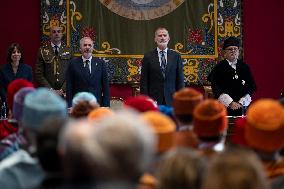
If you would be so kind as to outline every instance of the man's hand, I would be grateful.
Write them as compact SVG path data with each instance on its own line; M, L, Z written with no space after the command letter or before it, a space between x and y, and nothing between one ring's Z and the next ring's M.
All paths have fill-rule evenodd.
M51 90L60 96L65 98L66 95L62 89L58 90L51 89Z
M230 103L229 108L235 110L242 108L242 105L237 102L234 102L234 101Z

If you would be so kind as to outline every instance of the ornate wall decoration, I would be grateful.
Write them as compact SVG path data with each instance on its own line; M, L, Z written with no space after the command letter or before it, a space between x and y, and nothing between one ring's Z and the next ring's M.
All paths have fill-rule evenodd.
M107 65L110 80L113 82L136 82L140 80L141 62L144 53L156 47L153 41L154 35L154 30L159 26L165 26L169 31L171 39L169 46L173 49L181 54L184 65L185 82L189 85L208 85L207 77L214 66L222 57L222 47L224 39L230 36L234 36L241 39L242 33L242 22L241 18L242 14L241 0L201 0L199 1L189 0L86 0L82 1L78 0L45 0L41 2L41 21L42 43L45 43L48 39L50 25L60 25L64 30L66 44L70 46L75 56L80 56L79 45L80 38L84 36L89 36L94 40L95 46L94 55L103 59Z
M111 11L121 16L129 19L138 20L149 20L157 18L164 16L173 11L180 5L185 1L183 0L100 0L101 3L105 6Z

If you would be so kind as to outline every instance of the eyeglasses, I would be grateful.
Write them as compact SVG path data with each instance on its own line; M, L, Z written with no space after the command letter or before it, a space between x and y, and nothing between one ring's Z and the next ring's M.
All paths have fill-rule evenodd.
M233 47L231 48L224 49L231 52L236 51L238 51L240 49L236 47L234 49Z

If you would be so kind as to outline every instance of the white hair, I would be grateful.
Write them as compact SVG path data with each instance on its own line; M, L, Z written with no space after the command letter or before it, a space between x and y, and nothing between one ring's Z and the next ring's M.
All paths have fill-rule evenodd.
M81 47L83 43L86 39L90 39L91 40L93 45L94 45L93 42L93 40L89 37L84 37L80 39L80 47Z
M113 176L116 177L118 176L138 181L139 178L149 166L154 158L156 143L156 139L154 134L149 125L142 121L134 112L124 111L126 110L117 112L113 115L101 120L95 124L95 128L92 142L99 146L100 152L90 148L90 153L97 165L100 164L102 169L109 173L109 175L103 175L109 177ZM103 166L102 162L106 163Z

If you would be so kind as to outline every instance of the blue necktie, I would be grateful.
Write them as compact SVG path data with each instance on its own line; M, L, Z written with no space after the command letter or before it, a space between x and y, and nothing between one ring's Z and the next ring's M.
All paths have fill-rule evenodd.
M167 65L165 57L165 52L164 51L160 51L161 59L161 70L164 77L165 77L166 67L166 63Z

